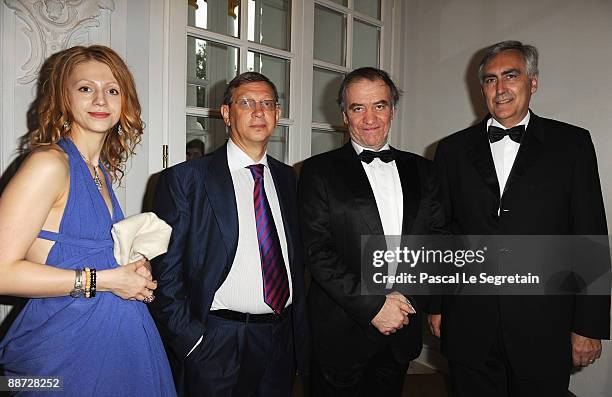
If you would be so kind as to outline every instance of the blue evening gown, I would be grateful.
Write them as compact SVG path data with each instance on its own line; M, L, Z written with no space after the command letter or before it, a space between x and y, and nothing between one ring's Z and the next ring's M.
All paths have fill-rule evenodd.
M110 292L98 292L94 298L55 297L30 299L11 327L5 338L0 343L0 363L5 369L5 375L58 376L63 378L63 395L72 396L176 396L168 360L154 322L145 304L139 301L124 300ZM92 267L99 271L119 266L113 256L112 224L122 219L123 215L114 193L110 190L113 209L112 217L73 141L66 139L57 143L68 155L70 167L70 191L58 233L41 230L39 238L55 241L45 264L64 269ZM111 186L108 176L105 172L107 186Z

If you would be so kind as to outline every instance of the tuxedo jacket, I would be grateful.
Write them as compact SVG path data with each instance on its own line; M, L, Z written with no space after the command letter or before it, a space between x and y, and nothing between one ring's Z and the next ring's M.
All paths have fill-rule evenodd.
M532 115L504 190L501 196L486 130L487 117L478 124L449 136L440 142L435 157L435 164L439 174L440 190L448 225L453 233L480 235L607 235L607 228L594 148L588 131L565 123ZM448 359L477 364L482 363L494 342L501 335L512 368L520 376L532 377L545 376L567 370L571 363L570 332L597 339L609 339L610 301L608 296L446 296L434 310L442 313L442 349Z
M384 235L383 229L374 195L363 167L350 141L342 148L315 156L305 161L300 174L298 193L300 220L307 265L312 275L312 282L308 295L308 308L312 329L313 353L316 360L324 364L339 366L350 366L355 363L367 361L383 346L390 343L396 359L400 362L407 362L419 355L422 347L420 302L410 298L418 314L410 316L410 324L390 336L384 336L370 323L385 303L385 296L366 296L361 294L361 235ZM435 173L429 161L416 155L390 148L396 155L396 163L403 195L403 215L402 234L428 234L440 227L444 217L440 214L441 206L435 198L436 193Z
M215 293L227 277L232 265L238 244L238 219L235 193L227 161L227 149L225 145L214 152L201 158L181 163L164 171L159 179L155 201L155 213L173 228L167 253L152 261L154 278L158 281L155 301L150 307L166 344L180 360L184 358L203 334L206 339L207 320ZM306 318L302 255L297 219L296 194L296 178L292 168L268 156L267 160L278 196L287 243L290 277L293 287L292 305L294 342L297 368L301 372L307 369L309 343Z

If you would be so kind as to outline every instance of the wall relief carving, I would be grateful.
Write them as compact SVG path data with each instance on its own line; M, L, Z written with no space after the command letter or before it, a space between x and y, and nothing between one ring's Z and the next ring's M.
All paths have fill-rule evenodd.
M4 0L5 4L16 13L16 15L28 26L22 30L30 42L31 51L29 58L20 68L26 73L17 79L20 84L27 84L36 79L40 68L47 57L58 51L77 45L88 45L88 33L91 28L98 27L100 23L98 19L101 9L114 10L114 0Z

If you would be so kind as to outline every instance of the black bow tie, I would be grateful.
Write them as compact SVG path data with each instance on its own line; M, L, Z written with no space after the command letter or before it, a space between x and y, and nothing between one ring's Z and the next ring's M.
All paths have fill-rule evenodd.
M393 151L389 150L384 150L376 152L369 150L363 150L358 156L361 161L369 164L376 158L380 158L383 162L387 163L395 160L395 155Z
M510 138L510 139L517 143L521 143L521 141L525 131L524 125L519 125L512 128L506 130L498 127L492 126L489 127L488 132L489 142L494 143L504 138L507 134Z

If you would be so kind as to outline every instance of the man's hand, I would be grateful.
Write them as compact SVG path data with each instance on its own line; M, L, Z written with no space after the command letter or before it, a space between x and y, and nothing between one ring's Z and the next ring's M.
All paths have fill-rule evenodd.
M602 348L600 340L588 338L572 332L571 334L572 352L573 364L577 367L581 366L585 367L591 364L600 357Z
M428 315L428 322L431 333L435 336L439 338L440 338L441 332L440 330L442 314L431 314L433 315Z
M384 305L371 322L379 331L385 335L390 335L409 323L408 314L412 314L416 313L415 311L404 296L396 292L392 292L386 296L386 299Z
M402 294L397 291L393 291L385 296L388 298L393 299L398 299L406 303L410 304L407 298Z

